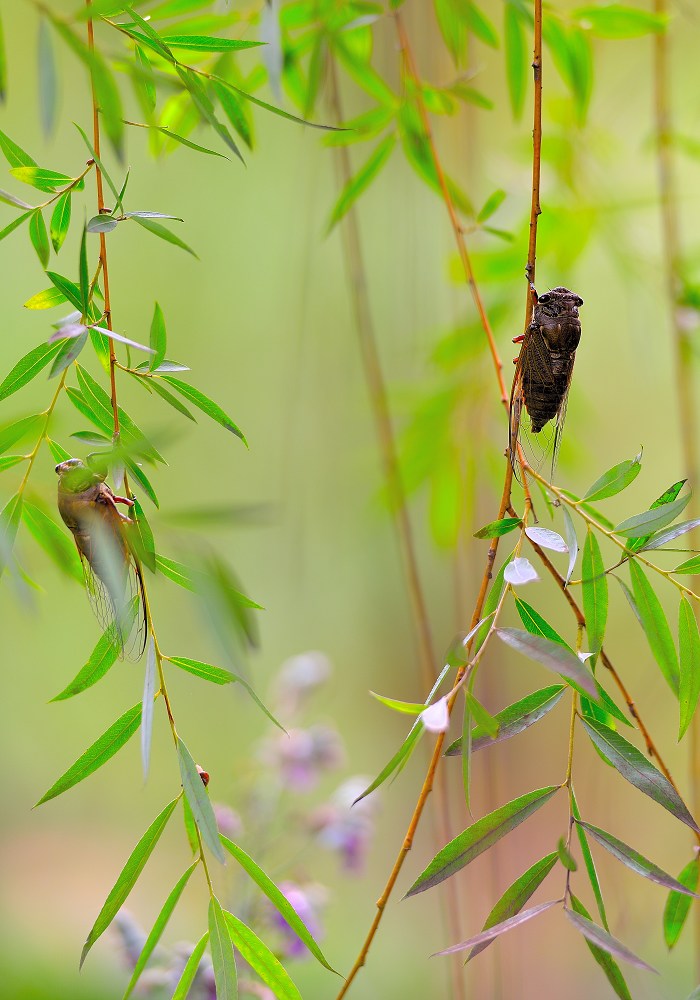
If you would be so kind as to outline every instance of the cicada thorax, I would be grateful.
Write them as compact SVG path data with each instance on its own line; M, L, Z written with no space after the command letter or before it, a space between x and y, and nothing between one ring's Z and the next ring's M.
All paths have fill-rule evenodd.
M531 421L530 433L538 434L551 420L555 420L553 465L558 449L577 348L581 338L581 328L578 309L583 303L581 297L560 285L539 297L534 305L532 320L524 336L521 352L518 359L511 401L511 455L515 451L523 404Z

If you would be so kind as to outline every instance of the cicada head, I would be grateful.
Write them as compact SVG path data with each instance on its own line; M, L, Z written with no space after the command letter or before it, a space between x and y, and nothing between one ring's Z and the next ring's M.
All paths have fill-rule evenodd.
M78 458L70 458L56 465L55 471L59 478L59 489L69 493L76 493L83 492L101 479Z

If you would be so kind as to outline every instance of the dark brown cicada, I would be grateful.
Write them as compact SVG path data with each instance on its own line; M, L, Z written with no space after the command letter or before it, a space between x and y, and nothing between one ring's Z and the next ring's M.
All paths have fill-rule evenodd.
M115 495L102 476L75 457L57 465L55 470L58 476L58 508L63 521L73 534L83 567L87 592L96 617L105 630L112 630L115 642L123 654L137 660L143 652L147 636L144 589L140 564L129 537L129 529L134 523L117 509L118 502L131 508L133 500Z
M535 302L531 322L524 334L513 342L523 342L517 363L510 403L510 454L514 465L520 427L523 403L531 421L530 433L537 435L550 420L555 420L552 466L553 471L559 449L576 352L581 336L581 327L578 310L583 304L582 297L560 285L538 297L533 286L532 291Z

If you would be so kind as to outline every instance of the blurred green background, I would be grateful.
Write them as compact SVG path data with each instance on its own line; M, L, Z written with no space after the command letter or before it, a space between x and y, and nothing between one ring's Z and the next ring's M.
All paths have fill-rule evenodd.
M409 701L424 699L395 534L384 502L379 461L354 332L338 231L323 235L338 190L332 152L318 132L256 112L257 145L246 166L182 150L154 163L139 132L129 135L129 207L179 214L186 222L177 232L199 252L200 262L126 224L108 237L115 326L138 341L147 337L154 299L162 304L168 326L170 355L192 366L192 381L224 406L248 436L250 451L210 421L190 426L121 379L119 400L147 432L176 434L156 479L163 513L149 512L160 550L176 558L198 538L167 523L169 510L221 503L261 506L257 516L228 527L205 524L203 538L234 566L248 594L262 604L259 651L249 660L250 679L264 696L281 661L308 648L328 654L335 674L308 717L338 726L346 749L345 767L293 806L299 813L327 797L346 774L374 775L397 748L408 726L368 696L369 689ZM5 578L0 608L5 684L0 730L5 775L1 826L0 998L104 1000L121 995L127 979L114 934L106 934L78 976L82 942L133 844L180 784L165 719L156 717L151 775L144 787L136 740L88 781L34 812L31 805L114 718L142 696L142 667L118 663L103 682L71 702L48 704L82 666L100 633L83 593L60 576L22 530L17 557L43 590L18 596ZM587 126L578 128L560 77L545 63L545 162L537 275L539 287L566 284L584 297L583 324L558 479L581 492L605 469L644 448L644 470L628 493L605 503L613 521L642 510L668 485L682 476L671 346L663 283L651 111L651 38L595 43L595 86ZM485 347L474 332L474 309L458 274L445 208L396 154L358 207L373 308L397 431L406 431L407 480L416 480L416 445L429 450L431 433L415 431L424 408L450 385L460 396L448 426L469 482L458 545L435 546L430 524L445 536L439 501L420 488L413 497L412 515L437 649L468 625L487 547L470 534L496 515L506 429ZM480 46L469 61L474 84L495 103L492 111L468 107L435 122L436 140L452 171L478 207L497 187L508 195L493 223L514 233L512 245L482 233L473 237L474 260L510 379L511 338L521 332L530 184L530 109L514 123L507 100L502 51ZM377 829L365 873L350 877L311 843L291 860L284 830L271 830L270 858L329 887L323 947L336 969L350 968L406 828L422 778L426 747L393 784L383 787ZM427 957L447 944L439 890L400 903L400 897L435 851L430 807L354 995L365 1000L447 996L446 961ZM609 987L573 928L556 911L504 938L464 971L470 997L608 996ZM29 2L3 4L9 63L9 92L0 127L48 168L77 173L86 156L71 121L89 127L89 96L84 69L58 45L62 110L54 139L45 141L37 121L36 13ZM180 729L197 760L211 772L211 797L237 807L268 723L241 690L213 689L184 674L169 681ZM628 978L634 997L676 1000L694 986L690 932L669 958L660 933L665 893L596 851L613 933L662 971L659 979L631 969ZM573 777L584 818L604 827L674 874L693 856L688 831L608 769L579 735ZM474 817L565 774L568 713L563 704L535 729L474 762ZM619 588L614 585L607 647L687 796L687 747L676 745L677 710ZM565 805L558 798L458 877L465 937L476 932L502 889L565 834ZM25 235L17 234L0 244L1 373L48 334L53 314L29 312L21 304L47 284ZM222 653L186 593L158 578L150 584L160 641L167 652L219 663ZM700 114L696 98L697 14L689 4L672 20L674 97L679 130L697 136ZM147 929L188 859L186 840L173 822L127 904ZM476 693L492 712L550 680L539 667L492 647ZM404 8L423 76L437 83L455 75L429 4L410 0ZM196 875L165 933L167 942L198 939L205 924L206 897ZM684 239L690 263L697 262L698 161L680 159ZM571 641L574 622L548 580L524 594ZM399 64L393 25L385 18L375 26L375 66L398 88ZM334 977L309 960L290 967L305 999L334 996ZM2 423L44 407L51 391L41 377L2 405ZM451 789L453 833L468 825L457 760L442 769ZM458 329L467 363L446 373L432 358L439 344ZM33 492L53 503L56 485L50 454L43 449L30 483ZM86 423L64 403L52 431L61 444ZM60 270L75 269L77 236L71 233ZM347 113L361 110L363 99L345 78ZM535 901L559 895L564 878L556 872ZM16 490L17 469L3 473L2 502ZM574 890L591 903L580 872ZM499 24L501 3L488 12ZM194 138L214 146L210 132Z

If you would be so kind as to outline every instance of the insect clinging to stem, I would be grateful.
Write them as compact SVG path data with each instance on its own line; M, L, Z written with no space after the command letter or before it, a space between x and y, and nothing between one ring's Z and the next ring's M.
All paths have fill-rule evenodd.
M531 284L534 305L531 322L523 335L514 339L514 343L523 343L517 360L510 402L510 438L509 447L511 462L515 464L523 404L531 420L531 434L538 434L551 419L556 420L552 458L552 473L559 450L576 352L581 338L581 325L578 311L584 300L577 294L562 286L558 286L539 296Z
M104 629L111 629L122 656L126 652L130 658L138 659L143 651L147 636L146 610L141 566L128 533L135 523L118 509L117 504L123 504L130 508L135 505L132 499L115 495L105 481L105 477L76 458L70 458L54 467L58 477L58 508L62 519L73 535L83 567L87 592L95 614Z

